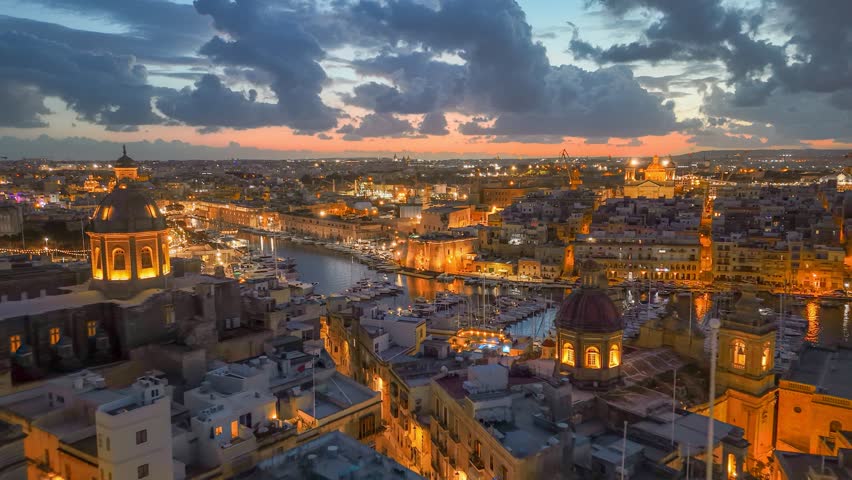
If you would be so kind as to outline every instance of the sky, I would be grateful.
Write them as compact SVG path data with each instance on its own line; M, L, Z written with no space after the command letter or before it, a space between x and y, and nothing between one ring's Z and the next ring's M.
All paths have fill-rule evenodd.
M572 156L678 154L710 149L852 148L852 2L833 0L286 0L0 0L0 156L100 160L119 156L122 143L136 159L263 158L405 155L420 158L493 157L555 157L564 149Z

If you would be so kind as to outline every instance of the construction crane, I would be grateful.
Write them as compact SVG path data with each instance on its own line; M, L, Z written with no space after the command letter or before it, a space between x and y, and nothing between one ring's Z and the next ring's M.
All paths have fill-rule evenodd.
M563 148L560 154L561 159L563 162L567 162L569 160L569 156L567 150Z

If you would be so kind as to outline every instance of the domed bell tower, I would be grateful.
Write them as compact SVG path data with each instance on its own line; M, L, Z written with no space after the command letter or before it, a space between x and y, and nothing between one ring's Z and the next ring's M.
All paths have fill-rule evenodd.
M750 468L756 460L765 461L771 455L773 446L773 431L775 420L775 389L774 358L776 334L775 320L758 312L762 304L754 294L744 293L733 309L723 315L719 336L717 375L718 390L727 396L726 421L743 429L745 433L745 438L750 444L746 463Z
M90 288L102 291L109 298L127 299L148 288L165 288L170 269L168 230L165 219L139 183L126 181L121 183L108 195L104 198L91 219L87 232L90 240L92 275Z
M565 299L556 315L558 363L556 375L568 375L575 386L582 389L605 390L622 383L623 319L615 304L606 293L607 283L605 272L595 261L587 260L580 265L582 285Z

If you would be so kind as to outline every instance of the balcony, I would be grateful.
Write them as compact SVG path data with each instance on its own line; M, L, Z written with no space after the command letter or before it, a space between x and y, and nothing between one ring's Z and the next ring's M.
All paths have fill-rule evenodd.
M457 444L460 444L460 437L457 431L455 432L450 430L449 435L451 439L451 440Z

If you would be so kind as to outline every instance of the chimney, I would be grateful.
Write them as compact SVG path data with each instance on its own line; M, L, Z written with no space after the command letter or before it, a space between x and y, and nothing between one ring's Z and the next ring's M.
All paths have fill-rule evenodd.
M574 437L570 424L565 422L561 422L556 425L559 430L559 440L562 447L561 458L561 466L562 478L566 480L573 480L575 477L573 472L574 468L573 455L574 457Z

